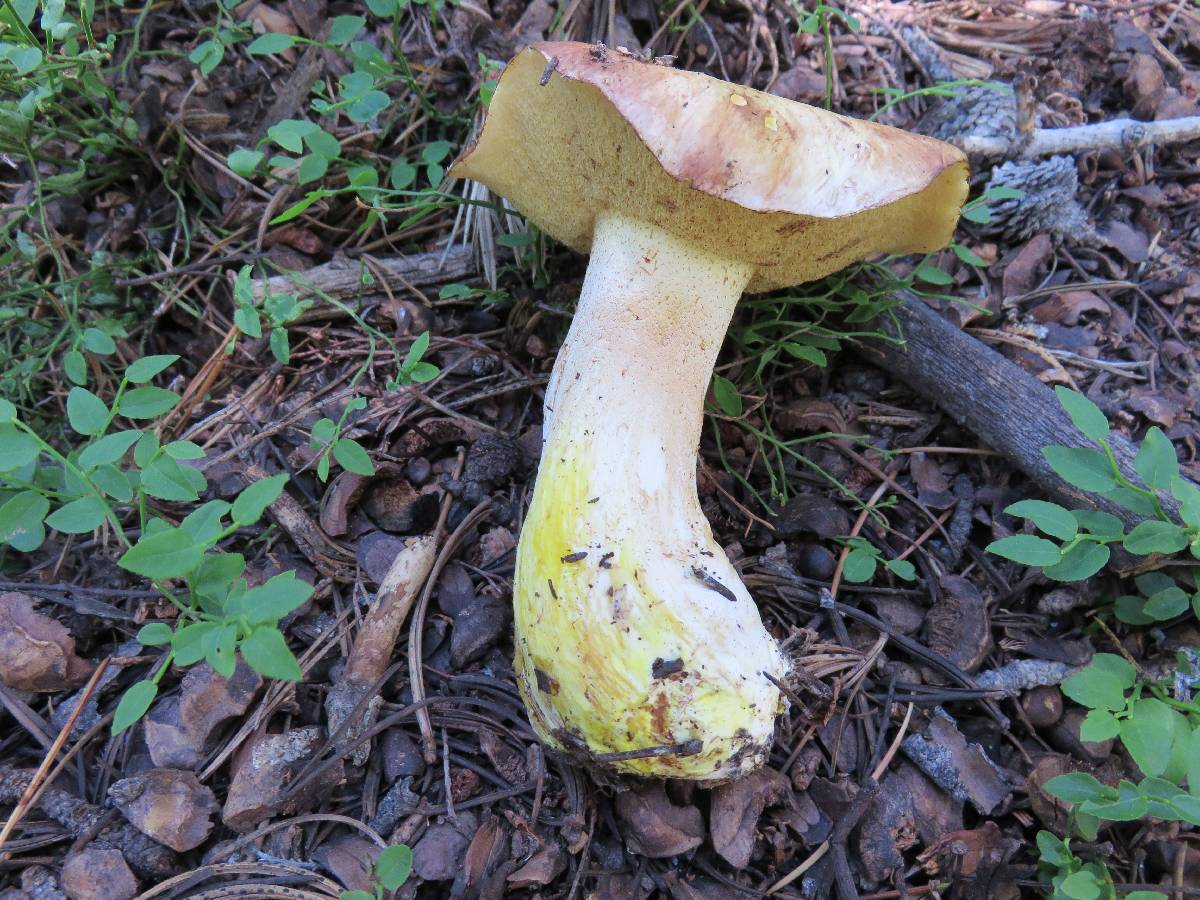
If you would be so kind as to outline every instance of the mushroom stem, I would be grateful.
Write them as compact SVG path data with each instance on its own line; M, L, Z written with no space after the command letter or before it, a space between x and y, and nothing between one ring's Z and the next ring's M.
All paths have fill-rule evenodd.
M514 589L519 681L535 726L547 742L591 759L676 746L681 751L602 761L623 772L718 781L759 765L770 743L781 694L768 676L783 678L787 669L775 640L764 630L756 607L713 535L696 498L695 468L705 392L733 309L752 274L752 266L714 255L650 225L625 217L607 214L598 220L579 306L547 392L542 462L519 546Z

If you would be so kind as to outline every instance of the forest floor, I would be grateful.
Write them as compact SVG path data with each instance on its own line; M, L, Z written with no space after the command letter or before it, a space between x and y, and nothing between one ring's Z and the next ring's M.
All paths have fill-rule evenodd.
M1168 132L1200 111L1200 9L1185 0L856 3L711 0L271 0L63 4L62 0L2 0L0 37L0 823L0 898L263 897L512 897L707 900L759 897L1200 897L1200 538L1200 343L1200 144ZM889 258L739 306L709 396L697 477L703 512L799 669L765 769L724 787L598 778L537 743L515 685L511 609L515 546L539 461L543 393L587 261L531 229L477 185L445 179L446 168L477 129L501 67L523 45L548 38L600 42L804 102L949 139L1000 136L1001 153L972 157L972 202L950 249L922 257ZM1083 450L1055 470L1153 522L1129 538L1077 491L1079 517L1051 504L1005 509L1048 493L941 406L970 383L922 391L865 352L900 295L914 297L1045 385L1067 387L1093 401L1062 400L1085 435L1133 441L1142 485L1126 488ZM355 637L377 626L376 596L414 605L367 680L383 695L372 732L356 728L362 690L336 714ZM1161 142L1081 143L1067 155L1014 162L1030 132L1127 118L1169 124ZM399 554L417 573L378 589Z

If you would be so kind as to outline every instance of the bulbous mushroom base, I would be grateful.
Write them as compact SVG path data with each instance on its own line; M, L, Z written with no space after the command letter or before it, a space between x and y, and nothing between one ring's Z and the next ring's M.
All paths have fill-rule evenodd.
M556 461L552 443L545 453L534 498L520 540L514 584L517 677L533 725L542 741L594 768L622 774L688 779L714 783L736 778L762 765L772 743L774 720L784 705L779 690L769 677L783 681L790 670L776 642L763 627L758 610L705 524L679 512L663 531L622 530L617 510L630 498L588 498L582 473L597 471L573 458Z

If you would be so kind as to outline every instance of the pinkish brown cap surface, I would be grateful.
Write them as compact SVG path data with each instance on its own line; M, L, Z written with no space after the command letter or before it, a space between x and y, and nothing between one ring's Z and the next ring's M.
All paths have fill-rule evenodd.
M619 51L573 42L535 44L514 57L500 78L480 137L454 163L450 175L480 180L509 201L542 230L580 252L589 252L596 218L606 211L647 221L708 250L756 266L748 290L765 291L807 282L879 253L931 252L949 242L967 192L967 164L962 152L944 142L844 116L695 73L643 61Z

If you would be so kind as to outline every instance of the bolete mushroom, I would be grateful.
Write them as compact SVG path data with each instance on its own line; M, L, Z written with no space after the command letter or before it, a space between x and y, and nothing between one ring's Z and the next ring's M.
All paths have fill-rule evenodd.
M946 143L830 113L696 73L671 69L600 45L543 42L519 53L503 72L479 137L454 163L450 175L483 182L549 235L591 257L574 318L546 391L542 460L518 548L514 588L517 674L533 726L547 744L618 772L716 782L748 772L766 759L789 665L702 514L696 492L696 459L706 389L735 305L744 291L762 292L810 281L879 252L931 251L948 243L967 192L965 157Z

